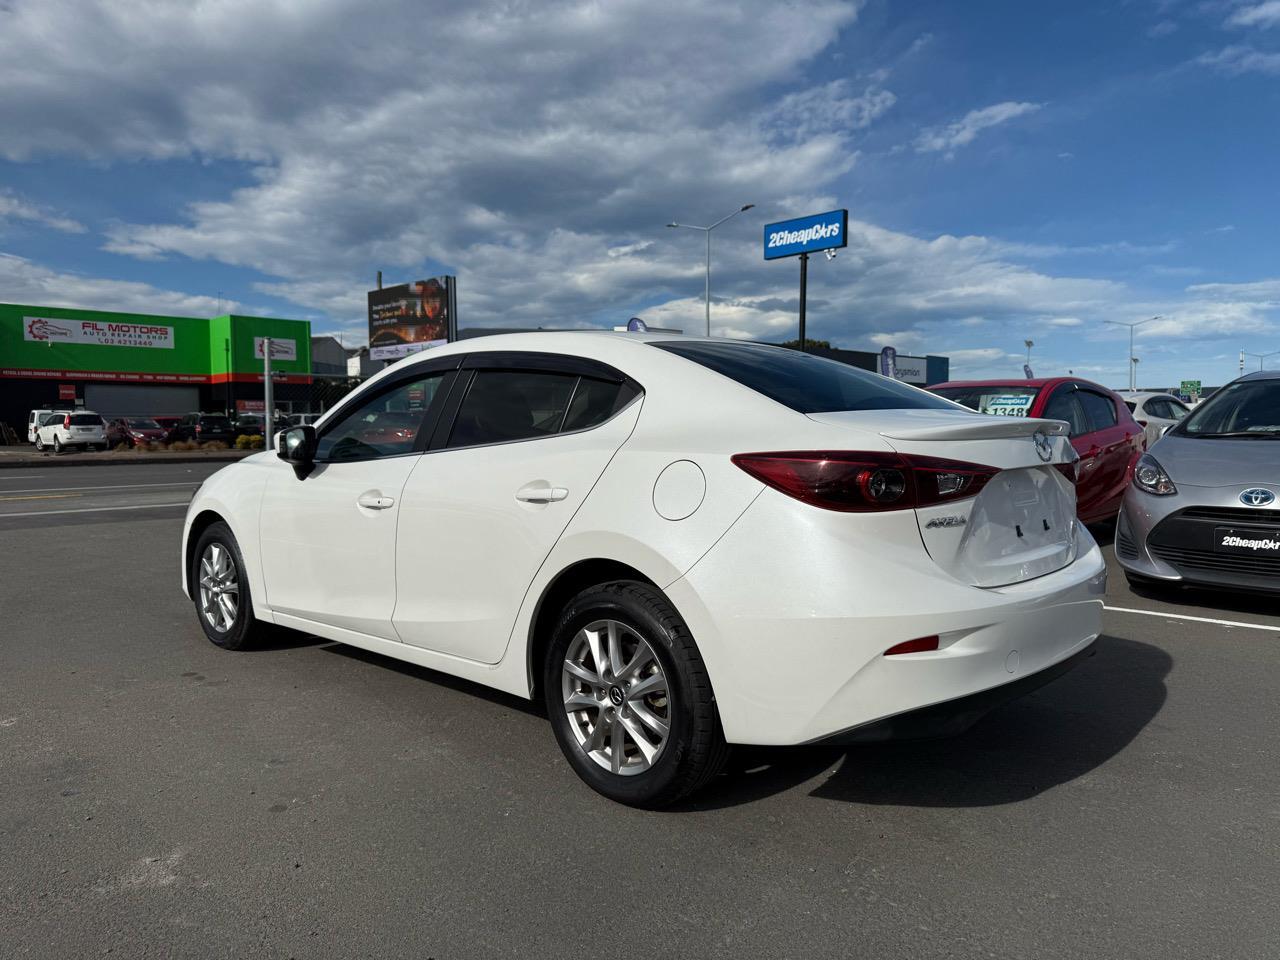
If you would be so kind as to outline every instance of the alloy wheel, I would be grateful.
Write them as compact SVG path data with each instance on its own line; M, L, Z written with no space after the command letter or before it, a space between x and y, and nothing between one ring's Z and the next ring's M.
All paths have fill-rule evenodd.
M237 567L225 543L214 542L207 546L200 560L199 575L200 606L202 614L210 627L219 633L225 633L234 625L238 613L239 593Z
M632 628L616 620L599 620L582 627L570 642L562 669L563 704L574 736L582 751L598 765L616 775L631 776L648 771L660 757L670 734L672 710L667 678L654 649Z

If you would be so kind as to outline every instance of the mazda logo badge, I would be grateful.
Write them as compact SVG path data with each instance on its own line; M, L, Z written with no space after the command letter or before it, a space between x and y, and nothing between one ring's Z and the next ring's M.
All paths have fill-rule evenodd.
M1272 491L1262 488L1252 488L1244 490L1240 495L1239 498L1242 503L1249 506L1260 507L1266 506L1271 504L1275 501L1276 497Z
M1053 454L1051 442L1046 434L1041 431L1037 431L1033 436L1036 451L1040 459L1045 462L1049 462Z

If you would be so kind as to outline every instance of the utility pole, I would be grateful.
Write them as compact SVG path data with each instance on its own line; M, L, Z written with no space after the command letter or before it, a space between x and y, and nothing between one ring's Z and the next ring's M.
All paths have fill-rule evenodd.
M807 267L809 255L806 251L800 255L799 327L798 333L799 341L799 348L801 352L806 352L806 316L807 294Z
M271 337L262 338L263 350L264 374L264 429L268 444L273 434L274 417L273 419L274 401L271 362Z

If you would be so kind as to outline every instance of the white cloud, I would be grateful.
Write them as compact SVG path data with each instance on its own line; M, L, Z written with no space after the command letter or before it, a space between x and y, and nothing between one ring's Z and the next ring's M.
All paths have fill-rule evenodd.
M1147 29L1146 34L1152 38L1160 38L1168 36L1177 31L1179 26L1176 21L1170 19L1166 19L1157 22Z
M19 220L31 222L65 233L85 233L87 228L76 221L56 214L38 205L30 203L9 190L0 190L0 223L6 220Z
M1213 53L1206 53L1197 58L1196 63L1236 75L1251 72L1269 74L1280 74L1280 53L1261 52L1248 45L1232 45Z
M1280 0L1264 0L1264 2L1238 8L1227 18L1226 25L1230 27L1252 27L1269 28L1280 24Z
M1039 110L1043 105L1038 103L1006 101L983 108L971 111L958 121L942 126L929 128L922 131L915 141L916 152L943 152L952 153L956 148L970 144L983 131Z
M1082 326L1084 321L1076 317L1055 317L1045 321L1048 326L1059 328L1073 328Z
M213 316L220 308L223 312L240 307L235 301L162 289L145 283L101 278L56 271L10 254L0 253L0 287L7 302L168 315Z

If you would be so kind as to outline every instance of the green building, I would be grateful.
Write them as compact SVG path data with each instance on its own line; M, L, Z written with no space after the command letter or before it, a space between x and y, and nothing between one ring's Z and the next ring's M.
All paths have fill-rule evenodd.
M234 315L200 318L122 313L0 303L0 419L17 429L24 427L29 409L83 406L106 416L183 414L195 411L235 411L260 408L263 397L263 339L271 338L276 403L283 410L309 410L311 397L310 325L307 321Z

